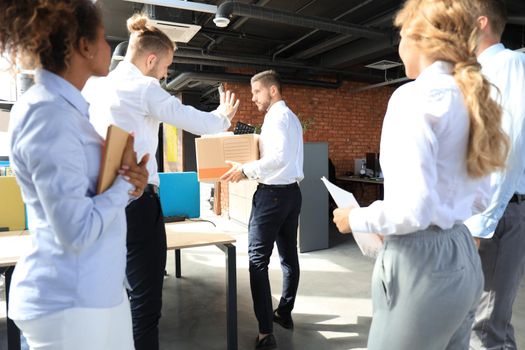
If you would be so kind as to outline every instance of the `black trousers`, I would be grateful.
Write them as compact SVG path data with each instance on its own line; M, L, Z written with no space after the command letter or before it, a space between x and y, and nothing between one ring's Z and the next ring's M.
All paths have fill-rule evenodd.
M162 291L167 250L166 243L166 236L161 207L159 198L155 193L145 192L140 198L130 203L126 208L127 224L127 262L126 273L131 289L128 293L130 302L132 316L134 341L136 350L152 350L159 349L159 337L158 324L161 316L162 300Z
M255 314L259 324L259 333L273 333L273 312L271 292L268 274L268 267L274 244L277 243L283 275L283 282L282 295L278 306L279 314L284 315L290 315L294 306L298 287L300 271L297 248L297 230L302 198L298 185L283 187L259 186L253 197L252 208L249 226L248 245L250 282Z

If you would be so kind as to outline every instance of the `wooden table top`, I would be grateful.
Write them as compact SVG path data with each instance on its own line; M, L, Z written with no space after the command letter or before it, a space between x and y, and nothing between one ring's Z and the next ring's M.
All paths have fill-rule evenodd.
M169 224L166 225L167 243L168 249L179 249L203 246L211 245L236 243L236 239L224 232L217 232L213 230L187 231L183 226L175 227L175 225ZM9 231L0 233L0 267L15 266L20 256L30 250L31 244L31 238L27 231Z
M14 266L17 262L21 255L25 254L31 247L31 238L28 233L28 231L9 231L7 232L0 232L0 267Z
M167 224L166 227L167 243L168 249L179 249L211 245L235 243L237 241L228 234L224 232L215 231L214 229L206 230L201 230L191 231L185 230L185 225L181 225L174 223L176 224Z

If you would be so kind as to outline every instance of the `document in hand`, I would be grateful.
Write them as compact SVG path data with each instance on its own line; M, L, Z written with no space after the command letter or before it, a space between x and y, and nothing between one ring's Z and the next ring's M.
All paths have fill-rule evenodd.
M118 171L121 165L122 158L128 137L130 136L128 132L114 125L110 125L108 128L106 138L102 153L102 160L100 168L97 189L97 195L105 191L111 186L118 174Z
M383 244L381 236L374 233L365 233L353 232L353 235L363 255L375 258L379 252ZM330 182L323 176L321 179L332 197L339 208L359 207L359 205L351 192L346 191Z

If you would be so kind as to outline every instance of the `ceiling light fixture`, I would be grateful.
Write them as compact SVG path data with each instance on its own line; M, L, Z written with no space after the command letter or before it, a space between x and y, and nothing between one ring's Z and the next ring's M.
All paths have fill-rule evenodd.
M215 17L213 20L213 21L217 27L224 28L228 26L230 22L230 21L228 18L224 17Z

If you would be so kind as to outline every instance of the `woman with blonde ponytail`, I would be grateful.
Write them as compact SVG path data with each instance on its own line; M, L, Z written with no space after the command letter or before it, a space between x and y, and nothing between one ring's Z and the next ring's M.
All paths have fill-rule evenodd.
M126 234L125 208L128 202L140 197L147 183L147 154L138 165L131 138L127 144L118 177L105 192L97 195L97 184L103 141L89 122L88 104L80 92L89 77L107 75L110 58L110 48L105 40L100 9L90 0L13 0L0 2L0 54L10 54L15 59L28 65L23 68L36 68L35 84L22 95L11 110L10 129L10 160L26 206L28 227L31 237L31 249L19 259L13 274L9 297L8 317L15 321L25 337L31 350L73 349L78 350L131 350L133 346L130 305L125 292Z
M372 279L373 319L368 340L368 350L417 350L468 349L470 332L476 306L482 290L482 276L480 260L473 240L463 221L471 216L478 188L491 172L503 168L508 150L508 142L501 128L501 109L490 97L490 86L481 73L476 57L478 31L473 0L408 0L396 16L395 25L400 28L399 54L404 64L407 76L415 80L397 89L391 97L384 120L380 147L382 168L384 175L384 199L364 208L343 208L334 210L334 221L341 232L377 233L383 236L383 246L378 255Z

